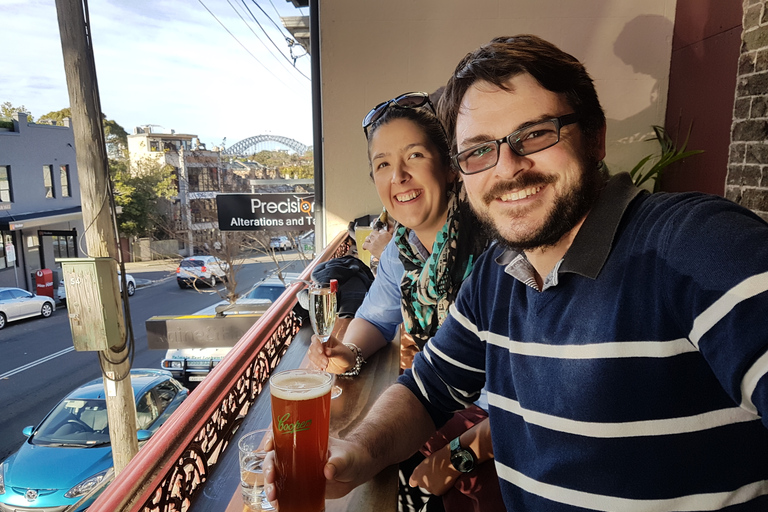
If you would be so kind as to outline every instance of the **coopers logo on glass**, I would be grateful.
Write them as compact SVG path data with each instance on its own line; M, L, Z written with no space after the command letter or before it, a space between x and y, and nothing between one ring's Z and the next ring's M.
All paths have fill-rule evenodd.
M271 201L263 201L258 198L253 198L250 200L251 206L251 213L256 214L258 213L263 214L267 213L270 214L279 213L283 214L298 213L304 213L311 214L313 210L313 202L299 198L294 198L279 202Z

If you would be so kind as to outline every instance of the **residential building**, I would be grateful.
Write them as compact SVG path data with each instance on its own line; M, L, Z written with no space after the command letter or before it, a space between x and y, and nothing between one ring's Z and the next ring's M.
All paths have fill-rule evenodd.
M222 166L221 153L217 150L206 150L196 135L154 132L150 126L134 127L134 133L128 136L129 157L132 165L141 160L148 158L161 164L173 166L176 177L178 194L173 200L170 213L173 220L174 237L179 241L179 254L190 256L207 240L211 238L211 231L217 229L215 197L221 190L221 174Z
M55 258L78 257L84 231L73 129L69 118L65 118L62 126L30 123L26 113L18 113L13 115L13 127L0 129L0 241L0 286L17 286L35 292L35 272L45 267L54 271L54 282L58 283L59 267Z

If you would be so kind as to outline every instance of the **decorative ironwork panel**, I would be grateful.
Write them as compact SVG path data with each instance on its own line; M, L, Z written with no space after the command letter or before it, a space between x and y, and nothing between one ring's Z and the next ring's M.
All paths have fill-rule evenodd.
M241 374L217 408L163 479L142 508L142 512L180 512L188 510L193 497L207 479L213 466L217 463L222 452L226 449L249 409L263 390L268 379L301 327L301 320L292 312L285 318L262 348L246 366Z

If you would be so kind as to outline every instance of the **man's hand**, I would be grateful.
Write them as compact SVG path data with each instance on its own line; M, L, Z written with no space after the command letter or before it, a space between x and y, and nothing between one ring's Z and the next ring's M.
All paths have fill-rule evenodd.
M324 469L324 474L326 478L326 499L333 499L343 497L356 487L374 477L382 468L378 467L363 448L358 444L334 438L329 438L329 457ZM279 495L275 483L278 478L275 460L275 451L270 451L267 456L264 465L265 493L268 500L279 510Z
M340 374L349 370L354 366L356 358L356 354L332 335L326 343L322 343L316 335L312 335L311 344L308 351L308 359L315 368L336 374Z

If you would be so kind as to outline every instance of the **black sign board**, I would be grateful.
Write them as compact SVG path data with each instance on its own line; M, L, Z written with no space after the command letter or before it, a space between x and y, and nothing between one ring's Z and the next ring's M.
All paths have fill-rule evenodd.
M309 231L314 229L314 194L274 193L263 193L261 194L218 194L216 198L217 204L219 229L223 231L251 231L260 230L283 231Z

